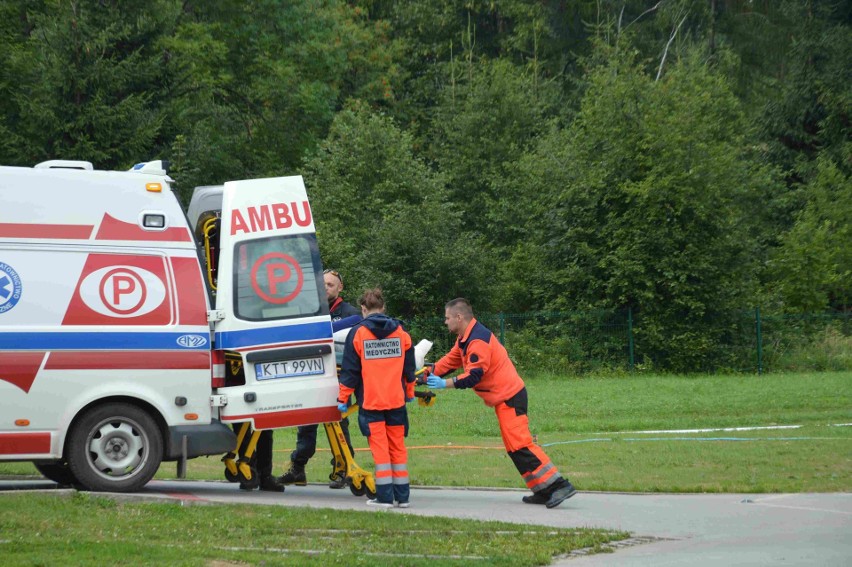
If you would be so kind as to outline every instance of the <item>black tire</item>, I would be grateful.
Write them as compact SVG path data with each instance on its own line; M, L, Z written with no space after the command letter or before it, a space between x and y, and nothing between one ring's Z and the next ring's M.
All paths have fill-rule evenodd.
M83 487L93 491L132 492L140 489L152 478L158 469L163 455L163 443L161 431L152 417L142 409L126 403L109 403L90 410L71 428L67 445L67 459L72 474Z
M351 478L348 478L347 481L349 485L350 490L353 495L357 497L363 497L367 492L366 483L364 482L361 483L360 487L356 487Z
M235 483L240 481L241 475L238 473L232 473L226 466L224 473L225 478L228 482Z
M246 479L238 467L238 479L240 483L248 489L252 489L256 488L260 486L260 479L259 474L256 468L252 466L250 466L251 479Z
M55 463L33 463L38 472L48 479L58 484L63 487L73 486L77 484L77 481L66 462L57 462Z

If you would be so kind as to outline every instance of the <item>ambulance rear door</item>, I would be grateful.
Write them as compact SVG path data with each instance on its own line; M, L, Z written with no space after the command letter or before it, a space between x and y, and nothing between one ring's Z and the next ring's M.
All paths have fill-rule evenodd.
M221 421L234 423L249 421L255 429L268 429L340 420L336 404L338 386L333 348L332 331L312 213L302 177L295 176L225 183L223 194L216 308L211 317L214 322L214 349L226 352L230 367L224 385L216 390L225 404L220 410ZM243 364L241 369L233 368L235 358Z

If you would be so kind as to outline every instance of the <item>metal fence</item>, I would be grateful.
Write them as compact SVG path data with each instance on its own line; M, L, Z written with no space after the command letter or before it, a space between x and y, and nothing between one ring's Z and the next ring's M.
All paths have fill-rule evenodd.
M659 348L664 339L651 340L640 317L629 309L616 311L541 312L518 314L501 313L477 315L477 319L494 332L505 346L516 365L521 368L564 373L670 371L678 344L670 348ZM707 372L737 372L758 373L794 371L852 370L852 313L766 314L757 308L718 316L713 320L693 324L697 335L701 335L702 354L684 369L683 356L678 371ZM454 341L439 318L416 318L406 323L415 340L427 338L435 343L429 359L435 359L448 351Z

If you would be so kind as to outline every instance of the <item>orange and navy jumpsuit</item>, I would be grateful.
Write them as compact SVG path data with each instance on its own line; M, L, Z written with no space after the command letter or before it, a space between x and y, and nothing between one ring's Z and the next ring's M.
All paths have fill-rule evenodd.
M410 490L407 462L407 452L404 441L408 431L406 400L414 398L415 378L415 361L411 338L398 321L383 314L372 314L350 330L345 343L340 378L338 402L345 403L353 392L360 407L358 421L361 432L367 437L374 461L377 501L385 503L408 503Z
M464 371L454 379L454 387L458 389L472 388L483 400L487 406L494 408L506 450L528 487L535 493L547 494L562 484L563 478L544 451L534 443L529 428L527 412L528 400L525 385L508 356L507 351L490 330L477 321L473 319L449 352L436 363L431 373L441 377L461 367Z

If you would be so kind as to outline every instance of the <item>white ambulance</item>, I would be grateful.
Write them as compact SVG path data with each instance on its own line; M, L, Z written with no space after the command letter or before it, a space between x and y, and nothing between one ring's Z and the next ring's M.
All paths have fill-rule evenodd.
M129 172L95 171L89 162L51 161L29 168L0 166L0 461L32 461L47 478L100 491L135 491L149 481L164 460L184 465L188 458L234 451L237 440L230 425L247 422L259 430L339 420L333 340L313 219L301 176L229 182L223 188L217 253L198 243L160 162L141 163Z

